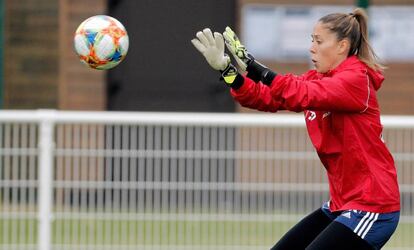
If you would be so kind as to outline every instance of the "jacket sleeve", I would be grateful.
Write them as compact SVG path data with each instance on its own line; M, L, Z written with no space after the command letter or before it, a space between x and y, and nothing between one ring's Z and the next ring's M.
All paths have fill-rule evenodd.
M285 109L280 101L274 99L271 95L270 88L266 85L262 84L261 82L257 83L245 76L243 76L244 82L242 86L238 89L232 89L231 93L235 100L239 102L242 106L253 109L270 112L275 112Z
M271 94L274 99L281 101L286 109L297 112L303 110L343 111L348 112L363 112L368 108L368 104L370 93L370 82L366 71L362 70L351 70L339 72L330 77L324 77L321 79L315 79L311 80L305 77L292 75L278 75L273 81L271 85Z

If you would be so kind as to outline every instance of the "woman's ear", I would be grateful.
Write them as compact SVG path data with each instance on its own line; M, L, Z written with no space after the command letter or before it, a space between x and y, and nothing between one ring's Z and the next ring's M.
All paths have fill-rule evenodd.
M350 48L350 43L348 39L341 39L343 40L339 41L338 46L338 54L341 55L348 55Z

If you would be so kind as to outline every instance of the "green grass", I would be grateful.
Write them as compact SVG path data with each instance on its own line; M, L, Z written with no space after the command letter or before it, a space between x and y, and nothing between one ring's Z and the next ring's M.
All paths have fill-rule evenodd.
M112 220L93 220L89 219L79 220L54 220L52 229L53 233L52 240L53 244L86 245L207 245L234 245L253 246L257 245L270 246L280 238L295 222L267 222L261 221L257 222L209 221L142 221L138 220L132 221L124 220L120 221ZM0 224L0 244L36 244L37 238L37 222L33 220L7 220L1 219ZM403 247L414 250L414 224L406 223L400 223L397 231L388 243L387 247Z
M169 244L178 245L190 245L194 244L201 245L232 245L236 244L247 245L270 244L292 225L289 223L243 222L227 222L218 221L214 222L180 221L130 221L126 222L108 221L87 221L80 223L57 221L55 225L57 232L55 232L54 241L56 243L70 243L68 239L72 239L81 244L96 243L124 245L125 244L150 244L165 245ZM60 234L66 235L67 239L59 242Z

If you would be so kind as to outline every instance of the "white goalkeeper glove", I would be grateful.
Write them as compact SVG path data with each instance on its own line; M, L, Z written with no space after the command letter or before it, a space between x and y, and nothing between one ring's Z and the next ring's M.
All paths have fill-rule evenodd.
M231 86L235 79L238 73L236 68L231 64L231 60L229 56L224 53L225 48L223 36L219 32L214 32L214 37L212 32L208 27L203 30L196 33L196 38L192 39L191 41L195 48L204 56L206 60L213 69L220 71L223 78L227 85Z
M198 37L191 40L192 43L196 48L205 58L209 64L213 69L222 71L230 64L230 60L229 56L224 53L224 42L223 37L219 32L215 32L213 37L212 31L208 27L202 31L197 32L195 37Z

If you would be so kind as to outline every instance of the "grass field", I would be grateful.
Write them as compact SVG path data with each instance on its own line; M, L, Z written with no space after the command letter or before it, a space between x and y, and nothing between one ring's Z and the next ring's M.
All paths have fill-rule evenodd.
M280 238L295 222L249 221L242 222L230 221L181 221L173 220L173 215L171 221L143 220L110 220L86 219L54 220L52 228L53 233L52 240L53 244L62 245L107 245L112 246L139 245L172 245L187 246L195 245L228 246L236 245L243 246L270 246ZM1 219L0 224L0 246L12 244L36 244L37 238L37 222L33 220L9 220ZM414 224L408 223L400 223L397 231L384 249L414 249Z

